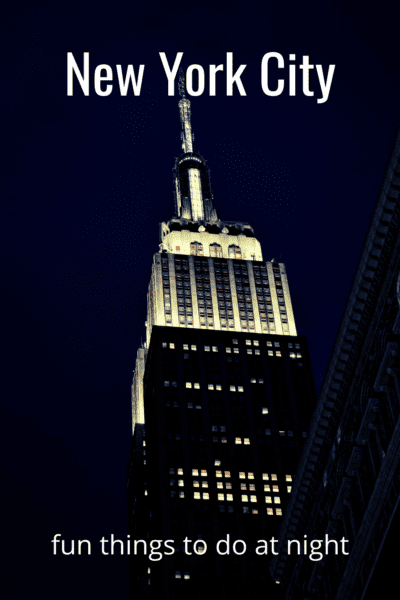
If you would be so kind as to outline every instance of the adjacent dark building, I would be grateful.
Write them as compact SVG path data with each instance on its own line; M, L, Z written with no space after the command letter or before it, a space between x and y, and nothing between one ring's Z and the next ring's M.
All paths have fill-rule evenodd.
M284 514L280 539L325 539L325 535L337 539L344 537L349 540L349 555L331 553L317 561L311 561L306 555L290 556L284 552L273 558L271 570L274 580L279 581L286 599L319 600L356 600L376 598L391 588L393 594L397 584L400 482L400 366L399 353L400 311L399 266L400 256L400 135L396 142L347 303L296 476L290 504Z
M256 597L280 598L281 589L268 574L268 562L272 552L271 538L276 537L293 485L298 459L305 440L315 400L315 391L306 339L297 335L284 263L263 260L261 248L249 224L219 220L214 206L208 169L202 156L193 151L190 121L190 103L184 96L179 102L184 153L177 159L175 167L175 217L160 226L160 250L154 256L148 295L146 343L138 352L132 390L133 439L128 471L129 531L131 542L131 597L169 598L204 598L212 591L222 599ZM268 541L268 554L260 539Z

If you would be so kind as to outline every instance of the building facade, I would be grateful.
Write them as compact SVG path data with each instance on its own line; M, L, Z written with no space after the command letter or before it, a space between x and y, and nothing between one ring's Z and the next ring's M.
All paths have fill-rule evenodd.
M283 519L280 535L281 540L295 539L324 540L327 534L330 538L349 540L348 554L330 552L317 561L310 561L306 555L289 555L283 552L272 559L271 570L274 580L279 581L286 599L319 600L356 600L376 598L392 585L396 589L397 571L392 558L398 556L397 546L399 519L400 477L400 364L399 345L400 323L400 201L400 133L393 151L339 330L298 470L290 503Z
M147 299L146 343L138 351L132 389L133 440L128 470L128 507L131 544L131 581L132 597L139 593L154 598L205 597L213 585L220 598L257 597L269 593L271 598L280 597L280 589L269 576L267 566L272 549L260 541L269 541L277 533L292 487L299 454L304 443L315 400L315 391L306 339L297 335L285 264L263 260L261 247L248 223L223 221L218 218L211 189L209 170L202 156L193 151L189 101L183 96L179 103L183 153L176 161L174 171L175 195L175 217L160 226L160 248L154 256Z

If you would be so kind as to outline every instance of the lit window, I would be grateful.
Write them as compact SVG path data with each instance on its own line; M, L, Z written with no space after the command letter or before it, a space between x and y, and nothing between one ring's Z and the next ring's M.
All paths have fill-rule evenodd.
M174 343L170 343L169 345L170 349L175 349L175 344Z
M262 379L258 379L258 383L260 384L264 384L264 380Z
M250 472L249 472L247 476L248 476L248 479L250 479L254 480L254 473Z
M278 508L276 510L276 515L281 516L282 516L282 509Z
M256 491L255 484L249 484L249 490L252 491Z
M227 347L226 348L226 353L231 353L231 348Z
M221 478L222 476L222 471L216 471L216 476L217 478Z
M255 495L251 495L250 497L250 501L253 503L256 503L257 501L257 497Z
M219 460L215 460L214 462L214 466L219 466L221 465L221 461Z
M262 476L263 480L269 480L269 475L265 473L263 473Z
M262 414L268 414L269 412L268 408L266 407L262 407Z
M253 353L252 349L247 349L247 354L251 355Z
M274 498L274 503L276 504L280 504L281 502L280 497L276 496Z
M273 492L279 492L279 487L280 486L276 485L271 486L273 487Z
M250 445L250 439L248 438L244 438L244 444L246 445Z
M260 350L259 349L255 349L255 353L256 355L260 355Z
M217 482L217 489L223 489L224 485L223 482Z
M281 357L282 355L281 356L281 351L276 351L276 353L275 353L277 357Z
M185 572L184 575L184 579L190 579L190 574L187 572Z
M257 340L253 340L253 345L255 346L259 346L259 341Z
M201 470L201 476L203 477L207 476L207 470Z
M218 500L223 501L224 501L225 496L224 495L223 493L218 493L217 496L218 496Z
M191 345L191 350L193 351L197 351L197 346L195 345Z
M179 493L179 498L184 498L184 493L185 492L181 491Z
M294 359L295 357L296 359L296 354L294 352L290 352L289 354L290 358Z
M248 502L248 495L241 495L241 498L242 502Z
M278 348L280 347L280 343L278 342L274 342L274 346Z
M231 472L229 471L225 471L224 474L225 478L230 478L231 476Z
M267 341L267 345L268 347L272 347L272 342L271 341Z
M273 508L267 508L267 513L268 515L272 515L274 514L273 512Z
M186 382L186 388L187 388L191 389L192 387L192 383L190 382Z
M268 350L268 356L273 356L274 354L272 350Z
M180 571L176 571L175 576L175 578L180 579L181 577L181 575Z
M297 358L302 358L302 357L301 353L297 353Z
M241 438L237 437L235 439L235 444L241 444L242 442Z
M286 475L285 477L287 482L291 482L292 480L292 476L290 475Z
M198 480L194 480L193 483L193 487L197 487L195 488L199 487L199 482Z
M236 387L234 385L230 385L230 391L234 392L236 391Z
M272 502L272 497L270 496L265 496L265 501L267 504L271 504Z
M170 383L169 381L164 381L164 385L165 387L169 387Z
M167 348L167 346L168 346L166 342L163 342L162 345L163 348Z
M200 499L201 497L200 492L194 492L194 499Z
M234 353L238 353L237 354L239 353L239 349L238 348L234 348Z
M214 385L212 384L208 384L208 390L214 390Z
M244 390L243 386L238 386L238 392L242 392L243 394Z
M227 498L226 496L227 501L233 501L233 495L231 494L227 494Z
M193 255L202 256L204 255L203 250L203 246L201 243L197 242L192 242L190 245L190 254Z
M184 486L184 482L181 478L179 481L178 479L178 485L179 487L183 487Z
M194 389L200 389L200 384L198 383L194 383Z
M221 439L221 443L227 443L227 438L226 437L222 437Z
M192 476L198 476L199 474L198 469L192 469Z
M245 479L246 477L246 476L245 472L239 472L239 478L241 479Z
M218 391L222 391L222 386L220 385L216 385L216 390Z
M255 384L256 383L256 379L255 378L251 378L250 381L251 383Z
M204 349L206 352L210 352L210 346L205 346Z
M268 485L264 485L264 492L271 492L270 486Z
M179 475L183 475L183 470L182 468L178 468L177 470L177 474Z
M290 493L291 493L292 490L292 486L287 486L287 492Z
M228 482L225 483L225 488L228 489L232 489L232 483Z
M243 490L247 490L247 486L246 483L241 483L240 485L240 489Z
M216 346L212 346L212 351L214 352L218 352L218 347Z
M275 474L271 474L271 480L273 481L277 481L277 475Z
M209 253L210 257L215 257L222 258L223 254L222 252L222 248L219 244L215 243L209 245Z
M202 496L204 500L208 500L209 498L209 493L207 492L203 492L203 495Z

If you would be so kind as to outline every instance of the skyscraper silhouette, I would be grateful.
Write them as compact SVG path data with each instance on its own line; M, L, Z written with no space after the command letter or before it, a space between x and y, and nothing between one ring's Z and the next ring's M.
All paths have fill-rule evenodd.
M132 598L140 594L154 598L204 598L212 589L221 598L265 597L279 597L279 587L270 579L267 566L286 503L291 491L299 454L305 439L315 398L315 391L306 339L297 335L285 265L274 260L264 261L261 248L249 223L220 220L214 205L209 170L203 157L193 150L190 103L185 95L181 76L179 105L183 154L176 159L174 171L175 197L175 217L160 226L160 248L154 256L147 298L146 342L138 351L132 389L133 440L128 470L129 528L131 543L131 580Z

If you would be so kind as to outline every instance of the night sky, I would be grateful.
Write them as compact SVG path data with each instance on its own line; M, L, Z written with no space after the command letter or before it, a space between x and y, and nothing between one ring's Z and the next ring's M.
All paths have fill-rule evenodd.
M100 555L97 545L101 536L127 539L126 471L131 438L130 389L137 347L145 334L146 298L153 253L158 250L158 223L174 216L172 169L175 157L181 153L177 85L175 97L169 97L159 52L165 52L171 64L177 52L183 51L182 67L200 63L206 71L206 92L192 99L192 121L196 149L208 160L216 208L221 219L249 221L261 243L265 261L274 258L286 264L298 334L307 336L318 391L326 368L400 120L400 82L398 29L399 7L389 3L307 2L207 2L83 3L52 1L2 7L1 81L2 147L1 291L3 323L2 456L3 509L2 546L7 552L1 586L3 599L128 598L128 574L126 557ZM329 98L321 105L316 68L311 72L310 85L315 97L304 97L298 67L296 97L288 96L288 58L294 52L297 66L307 54L311 64L336 65ZM226 96L225 73L218 73L216 97L208 95L208 64L226 64L226 52L233 52L234 70L247 64L241 79L247 95ZM285 60L285 70L271 69L271 88L277 75L286 80L285 91L278 97L266 97L261 88L261 60L266 52L279 52ZM67 52L71 52L83 71L83 52L90 52L90 95L85 97L75 78L73 97L67 97ZM120 96L115 65L145 65L141 96ZM51 540L57 532L67 541L87 538L93 543L92 556L53 556ZM94 91L94 70L99 63L113 67L114 91L105 98Z

